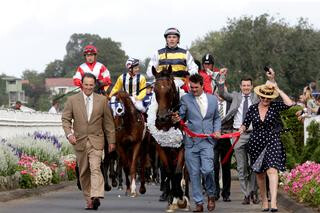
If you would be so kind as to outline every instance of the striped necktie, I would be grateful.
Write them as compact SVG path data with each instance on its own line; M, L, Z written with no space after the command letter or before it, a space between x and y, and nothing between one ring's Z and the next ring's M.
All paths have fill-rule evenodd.
M219 114L221 121L224 117L224 112L223 101L220 101L219 104Z

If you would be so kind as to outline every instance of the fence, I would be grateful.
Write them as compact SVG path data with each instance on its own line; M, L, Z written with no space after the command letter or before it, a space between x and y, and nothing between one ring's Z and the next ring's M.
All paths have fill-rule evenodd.
M52 114L44 112L25 112L8 109L0 109L0 138L8 138L18 136L23 136L28 134L32 134L36 131L45 132L49 132L57 136L64 135L62 127L61 118L61 114Z

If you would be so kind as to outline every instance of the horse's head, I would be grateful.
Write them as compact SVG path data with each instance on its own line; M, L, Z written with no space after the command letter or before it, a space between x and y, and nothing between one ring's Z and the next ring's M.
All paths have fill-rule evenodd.
M113 117L119 116L123 116L123 115L125 111L124 105L120 102L118 100L116 96L112 96L109 103L113 114Z
M166 69L162 70L161 72L157 72L153 66L152 68L152 72L156 80L154 86L154 90L156 99L158 104L158 108L156 122L156 127L166 131L170 129L174 125L171 119L171 115L174 111L178 110L179 102L179 95L175 85L174 80L172 73L172 69L171 65Z
M132 115L136 115L137 111L133 104L129 95L129 94L123 91L120 91L113 96L111 97L110 104L113 113L114 121L116 128L117 129L121 129L125 128L129 125L130 126L131 125L130 120L132 119Z

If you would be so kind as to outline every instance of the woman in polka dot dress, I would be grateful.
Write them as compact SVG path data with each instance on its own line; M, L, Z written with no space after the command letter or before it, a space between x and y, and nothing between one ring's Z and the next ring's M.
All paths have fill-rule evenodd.
M247 145L253 169L256 173L262 201L262 211L269 211L268 200L266 194L266 185L265 181L266 173L268 176L270 185L271 201L271 212L277 212L277 198L278 176L278 170L283 171L285 170L285 163L286 157L284 148L280 140L279 122L280 120L280 112L291 107L294 103L284 92L279 89L276 83L269 82L268 84L258 86L254 88L255 93L260 97L260 103L250 106L243 124L239 130L241 133L248 129L252 123L253 131ZM276 101L271 101L280 95L283 101L284 102Z

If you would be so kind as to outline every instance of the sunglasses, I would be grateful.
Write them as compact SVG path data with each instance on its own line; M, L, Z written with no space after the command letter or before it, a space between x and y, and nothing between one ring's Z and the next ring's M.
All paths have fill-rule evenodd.
M260 99L265 100L263 99L270 100L271 100L271 98L267 98L262 96L260 96Z

